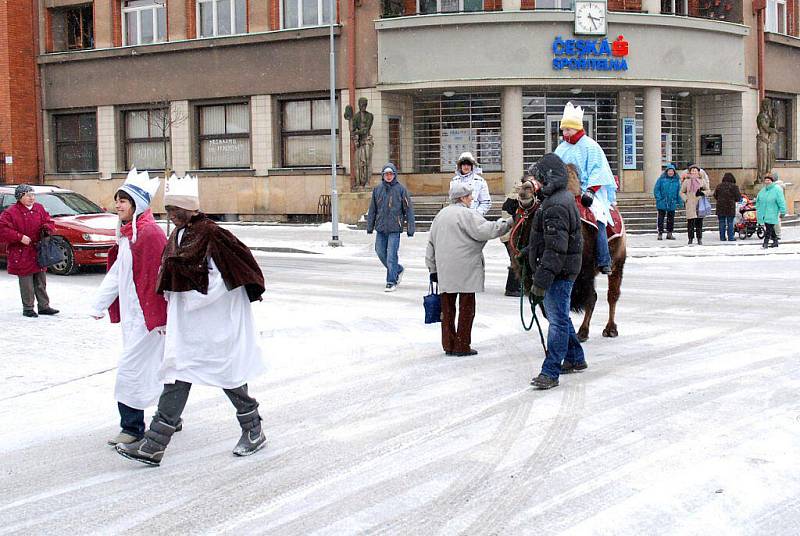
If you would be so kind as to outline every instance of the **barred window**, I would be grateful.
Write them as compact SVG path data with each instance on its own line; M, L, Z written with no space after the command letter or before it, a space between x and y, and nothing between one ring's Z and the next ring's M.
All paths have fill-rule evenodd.
M471 151L476 158L479 166L483 171L498 171L502 170L501 110L499 93L454 93L450 98L440 93L418 95L414 101L414 149L415 171L423 173L455 172L457 157L464 151Z
M231 104L200 106L198 110L199 122L200 169L249 168L251 159L249 105L245 103L235 103Z
M57 115L54 117L56 156L56 170L60 173L98 171L97 130L96 116L94 112L87 113Z
M126 169L136 168L142 170L164 170L167 162L167 149L169 142L169 109L150 109L129 111L124 113L125 136L125 165Z
M791 122L792 103L790 99L769 98L773 105L773 114L775 121L775 126L777 133L775 140L775 156L777 160L786 160L791 159L791 146L792 142L791 131L792 120Z
M123 45L138 45L165 41L167 24L166 5L164 1L152 0L128 0L123 2L122 8L123 24Z
M662 94L661 123L662 164L672 163L681 169L687 166L695 160L694 153L694 123L692 113L692 97L681 97L677 95ZM637 104L637 113L639 108Z
M283 101L282 106L281 134L283 165L287 167L310 166L321 166L331 164L331 144L330 133L331 123L330 100L326 98L318 99Z

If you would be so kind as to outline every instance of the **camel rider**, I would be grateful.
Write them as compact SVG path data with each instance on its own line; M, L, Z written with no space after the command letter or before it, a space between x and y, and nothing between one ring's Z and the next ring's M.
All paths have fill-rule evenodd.
M468 185L473 191L473 200L470 208L477 211L481 216L485 216L491 208L491 198L489 192L488 186L484 178L478 174L476 160L470 152L464 152L458 157L456 168L456 175L451 179L450 188L456 183L463 183Z
M607 275L612 272L606 225L612 223L610 209L616 202L616 182L604 152L597 142L587 135L583 128L583 109L567 102L560 124L564 141L556 148L555 153L567 164L574 164L580 173L582 197L580 202L592 211L598 223L596 246L596 263L600 272Z

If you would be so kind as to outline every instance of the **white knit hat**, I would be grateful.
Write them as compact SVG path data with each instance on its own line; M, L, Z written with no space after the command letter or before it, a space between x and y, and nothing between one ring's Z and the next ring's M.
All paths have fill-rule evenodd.
M156 178L150 179L148 172L138 173L135 167L129 171L124 183L116 192L123 191L129 195L133 200L135 205L135 209L132 221L132 237L131 242L135 244L137 237L137 217L149 208L160 186L160 179ZM117 239L119 239L121 222L117 223Z

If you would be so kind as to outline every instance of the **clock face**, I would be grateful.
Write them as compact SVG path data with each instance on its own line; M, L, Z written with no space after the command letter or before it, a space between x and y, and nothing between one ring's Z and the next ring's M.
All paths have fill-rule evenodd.
M606 24L606 6L605 2L576 2L575 7L575 24L574 33L585 35L604 35L607 33Z

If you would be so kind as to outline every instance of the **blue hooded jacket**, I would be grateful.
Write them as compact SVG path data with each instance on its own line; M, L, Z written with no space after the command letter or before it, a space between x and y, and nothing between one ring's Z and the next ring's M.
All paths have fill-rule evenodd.
M407 221L407 233L409 237L413 236L415 229L415 222L413 205L406 189L399 181L396 168L392 163L388 163L381 169L391 169L394 173L395 179L388 183L381 177L381 183L373 189L372 195L367 218L367 233L370 234L375 230L382 233L398 233L403 231L403 222Z
M683 202L679 194L681 182L674 164L668 164L665 170L657 181L653 191L656 201L656 206L658 210L673 211L684 206ZM675 171L674 175L670 177L666 174L669 169Z

